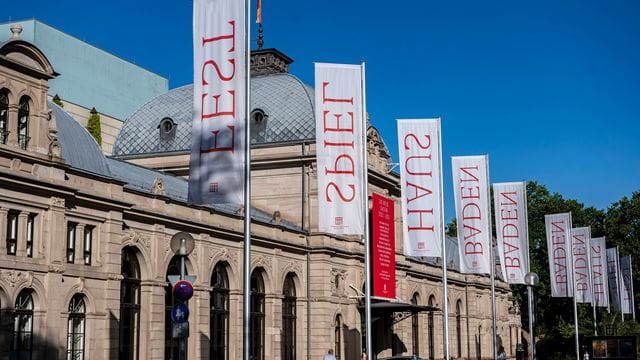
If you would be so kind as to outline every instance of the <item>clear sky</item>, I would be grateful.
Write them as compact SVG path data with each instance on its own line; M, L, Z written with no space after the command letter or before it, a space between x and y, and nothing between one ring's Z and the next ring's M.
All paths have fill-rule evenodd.
M265 48L277 48L295 60L290 71L309 84L313 84L313 62L366 63L367 107L373 124L382 134L397 163L396 118L442 117L445 202L447 222L454 216L450 156L489 154L491 182L535 180L545 185L552 191L601 209L640 188L640 0L513 1L404 0L394 1L363 0L263 0L263 21L265 29ZM169 78L171 88L192 83L192 0L86 1L22 1L5 1L0 18L2 22L35 18L123 58Z

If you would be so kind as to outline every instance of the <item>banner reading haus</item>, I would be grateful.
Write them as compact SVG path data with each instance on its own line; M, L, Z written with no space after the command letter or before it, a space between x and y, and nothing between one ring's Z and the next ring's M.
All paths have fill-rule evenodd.
M605 237L600 238L594 238L590 240L591 250L591 256L590 260L592 276L593 300L593 305L599 307L609 307L608 286L606 252Z
M362 66L352 65L315 63L315 107L316 129L316 149L318 176L319 231L338 234L364 235L363 200L363 152L362 75Z
M488 168L488 158L484 156L475 156L452 157L452 168L456 214L458 243L461 273L486 274L491 273L491 253L492 249L491 232Z
M402 202L403 234L403 253L407 256L418 256L441 257L442 232L442 171L440 123L439 119L424 119L398 120L398 136Z
M552 297L573 297L572 259L571 252L571 230L572 226L571 213L561 213L559 214L545 215L546 241L547 239L549 265L550 269L550 280L552 293Z
M497 243L503 279L507 282L513 284L524 284L524 277L529 270L527 215L526 186L524 182L513 182L511 183L493 183L493 189Z
M580 227L571 229L572 249L572 257L574 285L574 290L575 298L577 303L592 303L592 299L591 268L589 262L589 244L591 235L589 227Z
M233 204L243 204L244 192L245 116L245 98L246 94L245 73L245 2L230 0L194 0L193 26L194 36L194 93L192 135L189 181L189 202L201 204L228 203Z

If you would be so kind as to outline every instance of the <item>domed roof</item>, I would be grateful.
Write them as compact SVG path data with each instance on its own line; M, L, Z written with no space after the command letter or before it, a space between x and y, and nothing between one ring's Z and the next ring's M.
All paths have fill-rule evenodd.
M314 100L314 89L289 73L278 73L252 77L251 86L251 111L260 110L266 115L259 123L253 121L251 125L251 144L279 143L315 139ZM123 157L157 153L190 151L193 107L193 85L187 85L170 91L151 100L134 113L126 120L114 144L113 157ZM161 123L170 121L171 132L162 135Z
M99 146L87 130L70 115L57 105L49 101L48 105L52 110L55 117L58 141L61 147L61 156L66 162L70 166L77 169L105 176L110 176L109 168L105 160L105 158Z

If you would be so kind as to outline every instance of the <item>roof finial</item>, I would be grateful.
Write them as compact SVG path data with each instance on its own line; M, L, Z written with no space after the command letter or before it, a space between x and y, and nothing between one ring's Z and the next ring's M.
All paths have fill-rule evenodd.
M12 34L11 39L14 40L20 39L20 34L23 30L22 26L19 24L13 24L10 26L10 30Z
M257 41L258 49L259 50L263 49L264 40L263 37L263 27L262 23L259 23L258 30L258 37Z

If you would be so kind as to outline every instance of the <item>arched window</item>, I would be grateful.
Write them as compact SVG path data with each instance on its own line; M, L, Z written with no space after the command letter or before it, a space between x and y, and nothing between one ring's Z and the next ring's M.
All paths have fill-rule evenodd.
M67 333L67 360L80 360L84 359L85 326L85 307L84 296L81 294L74 295L69 304L68 332Z
M456 333L457 355L460 359L462 356L462 341L461 320L461 316L462 304L461 300L458 300L456 304Z
M412 355L419 355L419 324L418 313L414 312L412 315ZM419 301L419 296L416 292L411 299L411 304L418 305Z
M137 360L139 357L139 343L140 301L140 267L136 256L133 249L127 247L123 251L122 256L121 271L123 278L121 284L120 307L119 360Z
M0 144L6 144L7 137L8 133L8 96L7 91L4 89L0 91Z
M340 315L337 315L335 319L334 332L334 342L335 354L336 360L340 360L341 359L342 351L342 321Z
M293 274L289 273L285 279L283 289L282 312L282 360L294 360L296 357L296 348L295 344L296 336L296 294Z
M14 318L13 332L10 358L18 360L25 359L31 359L33 330L33 305L32 290L28 289L24 289L19 294L16 300Z
M178 339L172 337L172 329L173 325L171 315L172 309L175 303L172 291L172 287L169 283L165 288L165 360L175 360L179 358L179 346ZM181 260L180 256L174 256L171 260L168 266L165 278L171 275L180 275ZM186 275L186 268L185 273Z
M210 359L223 360L228 359L229 322L229 280L225 268L226 264L222 263L218 263L214 268L211 279L212 290L210 294Z
M20 100L19 104L18 117L18 141L21 149L26 150L29 139L29 135L28 131L29 125L29 97L23 96Z
M435 359L434 333L434 314L432 310L428 312L428 359ZM435 307L435 296L430 296L428 305L431 307Z
M261 273L262 269L255 269L252 273L250 280L251 289L250 312L250 331L251 335L250 340L250 360L264 360L264 343L265 291L263 278Z

